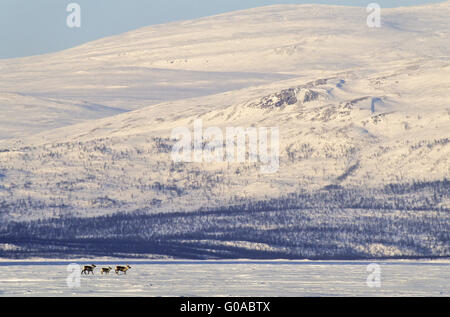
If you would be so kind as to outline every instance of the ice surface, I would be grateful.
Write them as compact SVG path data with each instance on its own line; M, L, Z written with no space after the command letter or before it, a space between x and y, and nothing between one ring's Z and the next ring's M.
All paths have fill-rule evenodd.
M381 269L381 288L371 288L367 286L367 265L372 262L356 261L342 262L254 261L168 261L138 262L129 260L132 267L126 275L100 275L98 267L94 276L82 276L80 288L71 289L67 285L66 280L68 275L67 266L70 262L0 262L2 273L0 280L0 296L177 296L334 296L450 296L450 264L446 261L405 261L377 262ZM102 260L97 266L113 266L119 262L109 262ZM84 264L91 262L77 263Z

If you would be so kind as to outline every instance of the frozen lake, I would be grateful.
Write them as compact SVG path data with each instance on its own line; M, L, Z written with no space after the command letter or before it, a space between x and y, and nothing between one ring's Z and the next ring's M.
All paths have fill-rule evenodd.
M0 261L1 274L0 279L0 296L160 296L318 296L450 296L450 260L430 261L389 261L373 262L379 265L380 287L369 287L367 283L368 276L375 271L368 272L368 266L371 262L359 261L174 261L95 261L34 261ZM79 287L72 288L68 286L67 279L76 285L78 271L68 271L69 263L85 264L96 263L95 275L81 276ZM100 267L121 265L126 263L132 266L127 275L100 275Z

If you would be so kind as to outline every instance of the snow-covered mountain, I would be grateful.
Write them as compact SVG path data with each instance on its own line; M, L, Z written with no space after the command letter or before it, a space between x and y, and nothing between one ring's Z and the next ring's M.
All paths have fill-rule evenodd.
M195 20L150 27L90 43L59 53L0 62L0 106L4 107L0 127L0 204L3 221L23 221L53 218L91 217L93 222L122 213L157 218L139 219L163 235L168 233L167 229L153 228L162 213L170 213L181 222L198 216L198 210L229 210L274 211L276 216L251 225L245 215L236 214L235 225L214 228L215 235L228 228L231 238L191 238L175 220L171 236L180 233L175 243L206 243L208 250L231 245L238 249L271 251L276 256L384 256L449 255L448 235L450 199L448 179L450 175L450 1L426 6L382 10L382 28L369 28L366 24L367 12L364 8L312 5L287 5L264 7ZM280 136L280 166L275 174L263 174L258 163L175 163L171 156L171 131L178 127L192 127L199 118L208 127L278 127ZM310 225L330 229L344 221L365 226L392 218L397 225L398 217L411 224L422 216L420 237L405 226L405 233L390 223L389 241L353 241L351 245L336 238L339 251L322 248L320 252L301 244L303 231L281 243L233 237L245 225L259 232L273 229L289 231L306 212ZM405 247L397 241L400 233L418 245ZM131 228L115 226L110 230L124 234ZM206 223L198 219L191 224L200 228ZM3 227L3 237L7 237L12 227ZM319 246L326 239L316 237ZM42 233L33 222L31 228ZM426 231L433 224L436 231Z
M57 53L18 59L0 60L0 105L2 109L0 120L0 138L21 137L54 128L114 114L123 111L141 108L162 102L202 96L270 83L295 77L310 78L321 78L337 72L353 70L376 72L388 71L401 65L420 64L423 59L444 60L449 56L448 2L426 6L382 10L382 28L370 28L366 26L367 13L365 8L315 5L284 5L259 8L200 19L148 27L117 36L110 37Z

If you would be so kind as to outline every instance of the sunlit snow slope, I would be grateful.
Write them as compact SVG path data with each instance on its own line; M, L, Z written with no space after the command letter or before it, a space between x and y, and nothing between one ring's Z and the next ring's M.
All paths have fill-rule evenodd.
M260 202L285 208L317 208L321 206L381 210L430 210L430 216L448 225L450 161L450 2L425 6L382 10L382 28L368 28L366 8L308 5L287 5L264 7L196 20L149 27L91 43L59 53L21 59L0 61L0 106L4 107L0 119L0 204L4 220L24 220L63 216L90 216L138 211L145 214L192 211L237 205L253 209ZM192 128L195 119L202 119L205 127L278 127L280 132L280 168L275 174L261 174L259 163L174 163L171 157L171 130L181 126ZM375 244L367 254L415 255L417 251L393 250ZM435 256L449 253L449 247L439 239L432 248ZM268 230L282 225L259 225Z

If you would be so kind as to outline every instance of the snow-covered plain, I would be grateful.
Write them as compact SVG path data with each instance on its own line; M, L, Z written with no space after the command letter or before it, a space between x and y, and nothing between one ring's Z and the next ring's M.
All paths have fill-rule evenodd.
M338 261L334 262L318 261L242 261L130 261L132 267L126 275L100 275L98 268L94 275L80 277L80 288L69 288L67 284L68 271L67 267L70 262L0 262L2 273L0 280L0 296L167 296L184 297L207 296L252 296L256 297L273 296L444 296L450 296L450 263L446 261L401 261L379 262L381 275L381 286L372 288L367 285L368 272L366 267L372 262L356 261ZM100 263L93 261L99 266L113 266L118 262L104 260ZM84 265L91 262L77 262Z

